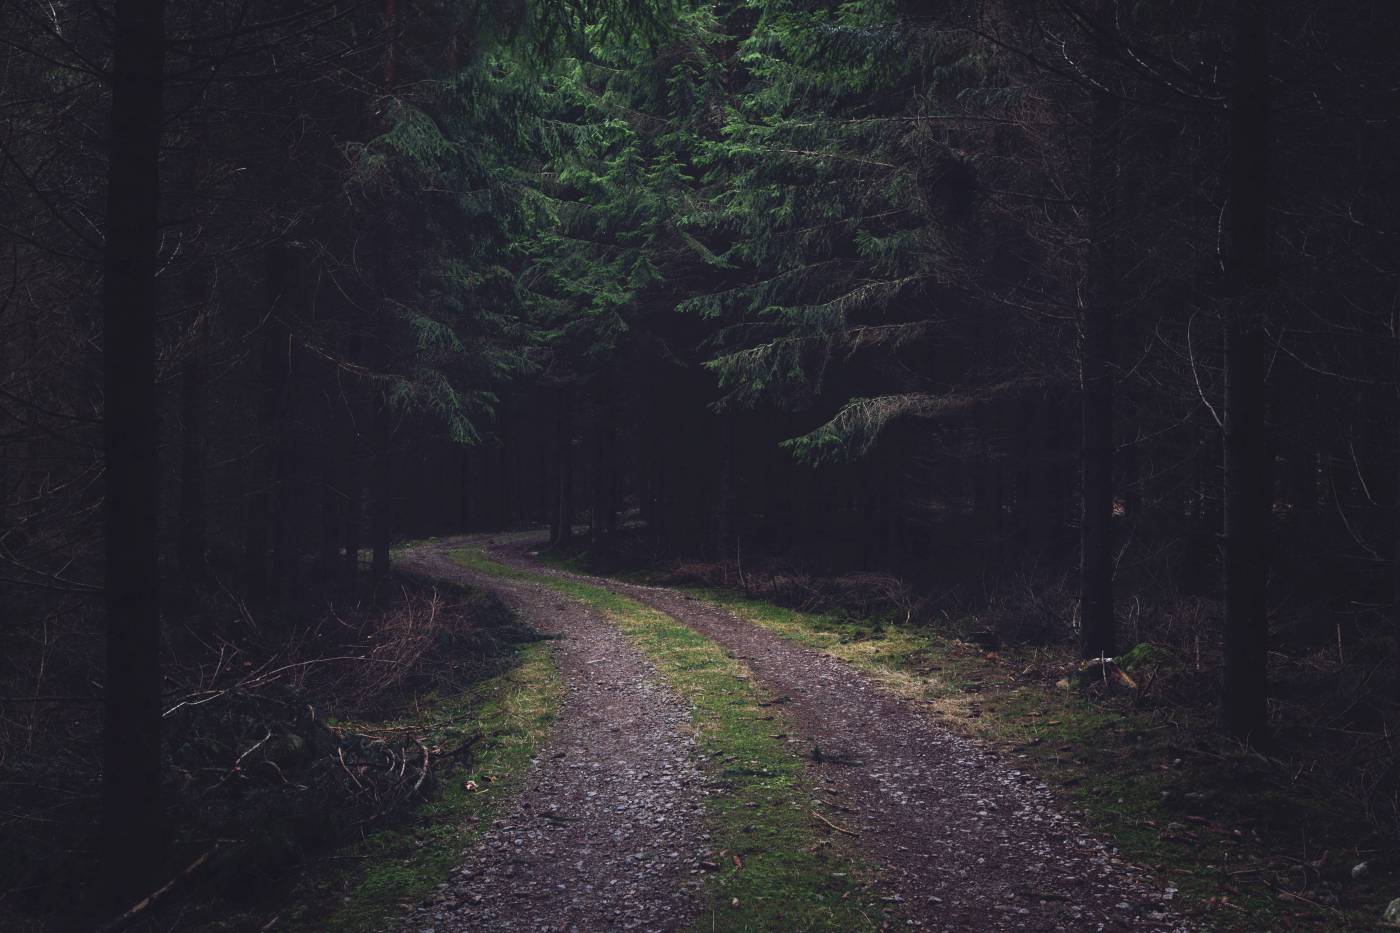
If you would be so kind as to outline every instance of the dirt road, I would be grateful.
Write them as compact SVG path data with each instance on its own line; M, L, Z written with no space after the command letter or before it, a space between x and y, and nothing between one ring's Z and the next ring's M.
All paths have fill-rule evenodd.
M1190 929L1168 907L1172 892L1119 861L1111 848L1058 810L1047 787L974 743L948 731L847 664L765 630L677 590L623 584L544 568L530 557L536 542L511 536L494 542L472 539L502 564L594 584L654 607L718 643L780 699L805 745L818 750L810 765L814 783L844 816L850 845L880 869L900 922L912 928L954 931L1157 931ZM468 860L463 877L443 897L459 905L438 928L445 930L481 928L558 930L671 929L688 921L698 901L692 865L704 842L699 805L705 782L694 762L683 709L637 652L608 623L538 583L482 578L451 562L446 554L463 540L424 547L411 557L416 570L499 590L530 623L564 635L563 666L570 695L549 747L507 827L492 831ZM544 814L557 805L579 822L556 826ZM499 913L529 897L531 920ZM576 846L591 845L588 859L579 859Z

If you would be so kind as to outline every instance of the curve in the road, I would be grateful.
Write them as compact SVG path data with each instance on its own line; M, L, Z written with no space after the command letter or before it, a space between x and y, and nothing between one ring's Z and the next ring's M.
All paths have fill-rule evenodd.
M598 615L537 585L482 578L449 559L443 549L428 547L411 551L402 562L412 572L496 590L505 602L534 627L561 637L555 655L567 691L558 717L512 808L479 838L452 879L433 901L416 909L407 919L404 931L444 933L475 931L537 931L672 930L687 925L697 913L702 882L695 865L702 859L706 837L700 808L706 782L697 767L686 709L621 632Z
M884 870L907 922L916 927L955 931L1175 931L1191 929L1167 905L1173 893L1122 862L1110 846L1059 811L1047 787L967 739L934 724L925 715L844 662L741 620L727 611L671 589L633 585L545 568L529 558L532 543L516 538L490 548L491 558L507 565L599 585L660 610L722 645L771 690L788 698L784 706L807 742L823 752L811 765L817 782L857 827L859 848Z

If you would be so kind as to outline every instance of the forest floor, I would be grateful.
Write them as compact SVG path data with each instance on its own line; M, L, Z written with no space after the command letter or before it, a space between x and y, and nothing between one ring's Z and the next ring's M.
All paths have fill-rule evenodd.
M405 552L401 562L412 572L496 590L530 624L557 637L556 657L565 688L562 710L532 763L520 797L470 848L453 880L407 918L409 930L528 929L883 929L895 926L948 930L1174 930L1203 928L1174 909L1175 887L1122 860L1109 842L1066 814L1044 782L975 739L946 728L867 670L684 591L593 577L542 565L527 535L433 541Z

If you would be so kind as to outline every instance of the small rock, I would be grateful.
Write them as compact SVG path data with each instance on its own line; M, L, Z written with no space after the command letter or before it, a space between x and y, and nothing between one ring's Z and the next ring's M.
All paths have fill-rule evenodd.
M1369 871L1369 863L1364 861L1355 865L1351 870L1350 874L1353 879L1359 879Z
M1382 918L1385 922L1392 923L1400 923L1400 897L1390 901L1383 914Z

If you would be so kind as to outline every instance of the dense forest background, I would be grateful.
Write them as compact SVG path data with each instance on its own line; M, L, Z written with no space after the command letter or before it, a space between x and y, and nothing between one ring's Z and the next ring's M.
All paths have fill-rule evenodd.
M1400 187L1400 5L1376 0L1169 0L724 0L642 3L439 0L5 2L0 11L0 758L16 901L52 900L19 853L102 862L111 904L149 890L164 856L162 786L179 698L220 688L224 655L254 641L286 645L312 611L385 578L400 540L547 523L556 546L607 567L666 562L783 600L848 604L963 633L995 644L1075 644L1086 659L1150 645L1186 661L1181 696L1252 745L1308 741L1314 727L1389 736L1400 688ZM1386 742L1349 747L1375 821L1400 826L1400 772ZM40 842L61 817L79 854Z

